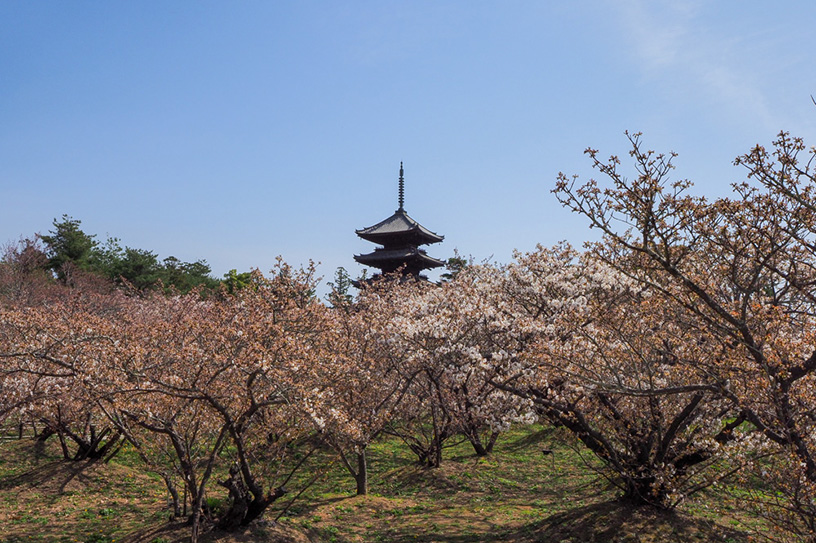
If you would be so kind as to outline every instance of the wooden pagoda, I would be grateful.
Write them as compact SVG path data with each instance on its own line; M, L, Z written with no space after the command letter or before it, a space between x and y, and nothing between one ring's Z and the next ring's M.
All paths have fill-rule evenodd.
M353 256L355 260L361 264L379 269L383 275L400 270L403 276L421 278L422 270L444 266L444 261L429 256L420 246L440 242L445 238L427 229L409 216L404 209L404 172L402 163L400 164L398 201L399 207L395 213L386 219L370 227L356 230L356 234L363 239L381 245L371 253Z

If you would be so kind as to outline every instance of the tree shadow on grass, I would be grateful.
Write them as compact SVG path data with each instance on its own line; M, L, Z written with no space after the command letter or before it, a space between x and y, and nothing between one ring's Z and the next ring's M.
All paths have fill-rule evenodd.
M88 472L93 470L101 462L96 460L68 461L53 452L54 445L28 439L23 439L4 443L4 452L6 463L4 467L12 468L0 477L0 490L19 489L35 489L53 494L60 494L65 492L67 486L73 481L77 480L82 484L88 484Z
M387 540L396 543L418 542L431 543L473 543L477 542L542 543L695 543L701 542L746 543L752 540L749 533L681 513L660 511L647 507L635 507L613 500L571 509L522 526L510 527L472 518L462 518L460 524L447 524L448 532L444 530L431 533L414 524L414 530L407 530L403 527L394 526L378 534L378 540Z
M0 482L0 490L6 490L17 487L36 488L56 494L61 494L65 492L67 486L76 479L83 483L87 483L87 472L93 469L98 463L97 461L79 461L73 462L62 460L56 460L41 464L19 474L3 478Z
M513 534L508 534L507 541L528 542L611 543L688 543L701 541L738 543L752 540L749 533L718 524L710 520L693 517L680 511L664 511L646 506L632 506L617 499L575 508L549 516L545 519L525 526Z
M562 443L563 438L556 428L549 426L528 434L518 439L505 441L507 442L498 441L497 444L501 449L511 452L525 451L534 448L540 447L544 444L550 444L554 442Z
M238 528L232 531L223 531L215 529L211 526L205 526L201 535L201 543L310 543L311 541L307 534L295 527L278 525L273 522L266 520L259 522L253 522L250 526ZM187 522L180 520L175 520L171 522L141 529L116 540L122 543L189 543L191 527Z

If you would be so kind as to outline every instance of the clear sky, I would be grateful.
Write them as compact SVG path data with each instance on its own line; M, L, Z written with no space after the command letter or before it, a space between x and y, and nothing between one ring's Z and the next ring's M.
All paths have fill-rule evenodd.
M605 155L626 153L625 130L641 131L649 149L678 152L676 176L693 180L699 193L720 197L744 174L730 162L756 143L769 144L782 128L816 145L816 31L816 1L721 0L421 1L194 1L82 2L5 0L0 6L0 242L49 231L54 218L67 214L82 221L84 231L186 261L206 259L218 277L230 270L270 269L277 254L294 265L314 259L328 280L340 265L356 277L362 270L352 257L374 248L353 233L387 217L396 209L399 162L405 161L406 211L426 227L445 236L445 242L428 248L430 255L446 259L455 253L507 263L513 252L566 239L578 244L591 235L582 219L563 211L550 193L559 170L587 178L593 173L582 150L591 145Z

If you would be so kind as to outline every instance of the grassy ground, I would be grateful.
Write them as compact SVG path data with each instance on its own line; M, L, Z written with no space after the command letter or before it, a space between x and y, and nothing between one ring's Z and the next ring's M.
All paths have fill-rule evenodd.
M442 468L430 470L417 467L408 451L394 440L375 443L370 452L370 496L353 497L354 482L337 464L285 511L278 522L261 521L240 534L209 533L207 540L225 543L254 542L436 542L459 543L489 541L578 543L583 542L748 542L763 528L762 524L715 492L703 495L671 514L632 508L616 501L616 491L600 481L589 465L571 447L564 437L550 429L527 427L514 430L500 441L492 457L477 459L465 443L448 451ZM137 461L126 453L109 464L63 461L54 442L38 448L29 440L0 442L0 543L31 541L104 543L117 542L177 543L187 539L188 528L181 523L169 521L166 492L160 480L140 469ZM289 500L281 500L267 518L274 519ZM542 455L542 449L552 450L554 454Z

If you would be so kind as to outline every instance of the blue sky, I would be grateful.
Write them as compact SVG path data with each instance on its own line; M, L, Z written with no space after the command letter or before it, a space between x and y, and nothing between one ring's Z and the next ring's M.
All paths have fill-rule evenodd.
M579 244L590 236L584 221L562 210L550 193L559 170L587 178L593 173L582 150L591 145L605 155L626 153L625 130L642 131L648 148L678 152L676 176L693 180L699 193L720 197L744 174L730 162L756 143L769 144L782 128L816 145L816 32L816 2L591 0L589 1L154 2L8 1L0 3L0 242L49 231L53 219L66 213L82 221L84 231L187 261L206 259L218 277L233 268L270 270L278 254L294 265L314 259L328 280L339 265L358 275L362 269L351 257L374 247L356 237L353 230L374 224L396 210L398 163L405 162L407 212L446 240L428 251L442 259L455 253L507 263L514 249L528 250L564 239Z

